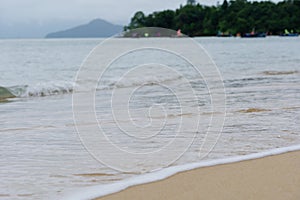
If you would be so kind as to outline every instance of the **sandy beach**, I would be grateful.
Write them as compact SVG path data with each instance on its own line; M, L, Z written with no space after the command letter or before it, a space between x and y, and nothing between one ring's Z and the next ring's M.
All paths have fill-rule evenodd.
M243 199L251 199L255 200L259 199L270 200L289 200L291 199L300 200L300 151L287 153L253 160L202 168L180 173L161 181L145 184L131 187L123 191L100 198L97 200L128 200L143 199L147 200L160 199L176 199L180 200L185 199L220 199L224 200Z

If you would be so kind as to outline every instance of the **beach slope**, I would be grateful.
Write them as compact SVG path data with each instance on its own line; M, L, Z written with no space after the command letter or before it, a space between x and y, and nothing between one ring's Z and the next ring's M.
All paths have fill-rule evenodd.
M287 200L300 200L300 151L295 151L274 156L270 156L253 160L249 160L235 163L219 165L210 167L199 168L194 170L179 173L164 180L146 184L131 187L123 191L100 198L98 200L154 200L165 199L180 200L184 199L211 200L209 199L218 200L251 199L255 200L259 199L270 200Z

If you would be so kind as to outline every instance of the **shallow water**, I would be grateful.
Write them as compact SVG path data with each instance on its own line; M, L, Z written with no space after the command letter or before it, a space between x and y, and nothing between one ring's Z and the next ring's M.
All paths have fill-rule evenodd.
M72 94L76 74L83 60L101 40L92 40L0 40L0 86L9 90L16 98L0 100L0 153L0 197L4 199L50 199L82 187L110 183L137 175L133 173L123 173L109 168L97 161L88 153L78 137L73 119L72 104ZM203 45L219 68L225 85L227 113L223 131L214 149L205 159L207 160L259 152L270 149L300 144L299 120L300 116L300 61L299 52L300 38L288 38L270 37L263 39L217 38L196 38L195 40ZM144 50L130 55L126 59L117 60L104 75L97 88L95 99L97 103L95 107L97 117L112 142L127 151L141 151L146 152L161 148L173 138L181 118L190 119L194 117L192 112L180 112L180 103L167 87L177 88L186 103L192 108L198 107L203 120L201 130L206 130L211 116L211 100L204 80L198 77L189 65L163 52L156 52ZM125 94L135 87L140 88L132 97L128 107L133 109L132 117L140 127L147 127L149 121L139 120L152 105L163 105L167 115L159 109L152 115L155 123L167 118L167 123L156 139L142 142L123 135L111 117L110 95L113 89ZM153 60L168 64L181 72L183 76L164 73L153 75L155 67L139 76L134 76L117 83L118 78L131 67L144 59ZM177 165L199 161L199 151L204 135L200 132L198 137L184 155L171 165ZM183 78L188 78L199 99L195 103L186 92ZM146 137L142 132L134 132L136 137ZM126 126L133 121L125 121L119 126ZM192 137L187 129L186 138ZM152 165L160 165L159 160ZM116 105L123 103L116 100ZM160 84L168 86L164 88Z

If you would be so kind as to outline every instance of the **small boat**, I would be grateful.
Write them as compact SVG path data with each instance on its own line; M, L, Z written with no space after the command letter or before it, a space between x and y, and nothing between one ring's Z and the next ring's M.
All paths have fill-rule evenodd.
M294 32L292 29L291 32L286 29L285 28L284 33L283 33L278 36L287 37L297 37L300 35L298 33L294 33Z
M241 35L242 38L262 38L266 37L267 34L265 33L259 33L255 31L255 29L254 27L251 33L246 33Z
M291 33L287 34L283 33L285 34L281 34L278 36L285 37L297 37L300 35L297 33Z
M223 32L219 31L217 34L217 37L232 37L232 34L227 32Z
M246 34L242 34L241 37L244 38L265 38L266 37L266 33L244 33Z

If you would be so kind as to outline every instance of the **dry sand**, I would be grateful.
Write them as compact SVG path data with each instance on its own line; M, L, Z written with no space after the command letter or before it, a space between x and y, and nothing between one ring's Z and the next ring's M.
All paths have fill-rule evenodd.
M300 151L288 153L252 160L235 163L202 168L180 173L170 177L164 180L132 187L118 193L99 198L99 200L161 200L165 199L170 200L187 200L191 199L200 200L245 200L249 199L258 200L289 200L291 199L300 200Z

